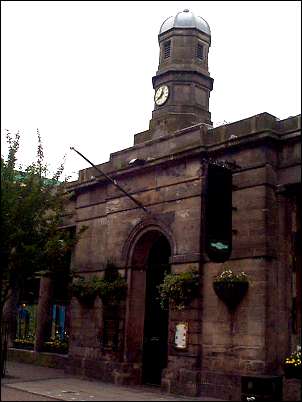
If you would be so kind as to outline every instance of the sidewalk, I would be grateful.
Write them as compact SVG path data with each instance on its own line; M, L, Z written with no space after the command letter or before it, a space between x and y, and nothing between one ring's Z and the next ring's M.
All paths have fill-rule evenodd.
M62 369L56 369L9 361L7 363L7 376L1 380L1 400L4 401L50 401L54 400L73 401L183 401L216 401L220 400L206 397L187 397L169 394L163 394L158 387L140 386L133 387L127 386L120 386L95 380L83 379L79 377L66 375Z

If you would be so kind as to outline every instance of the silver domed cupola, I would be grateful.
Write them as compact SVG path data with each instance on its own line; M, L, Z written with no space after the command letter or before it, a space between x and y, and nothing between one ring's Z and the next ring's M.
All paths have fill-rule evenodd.
M175 17L171 16L164 21L160 28L159 35L173 28L194 28L210 36L211 36L210 28L207 22L203 18L199 16L195 16L192 12L185 8L183 11L177 13Z

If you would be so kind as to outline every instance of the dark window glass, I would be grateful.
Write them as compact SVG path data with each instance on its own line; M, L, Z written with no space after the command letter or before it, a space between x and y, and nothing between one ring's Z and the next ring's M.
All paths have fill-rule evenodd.
M201 44L197 44L197 49L196 54L198 59L203 60L203 46Z
M16 338L14 342L16 347L29 349L33 349L34 343L35 334L36 332L37 304L29 304L23 303L18 307L17 325L17 329Z
M164 59L168 58L169 56L170 58L171 45L171 41L168 41L164 43Z

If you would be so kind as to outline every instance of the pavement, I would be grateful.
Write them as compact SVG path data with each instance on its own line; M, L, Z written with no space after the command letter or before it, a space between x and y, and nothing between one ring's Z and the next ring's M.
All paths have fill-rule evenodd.
M145 386L120 386L103 382L98 380L72 376L65 374L63 369L57 369L38 366L34 365L8 361L6 367L6 376L1 381L1 401L108 401L211 401L221 401L221 399L215 399L207 397L188 397L177 395L162 393L159 387Z

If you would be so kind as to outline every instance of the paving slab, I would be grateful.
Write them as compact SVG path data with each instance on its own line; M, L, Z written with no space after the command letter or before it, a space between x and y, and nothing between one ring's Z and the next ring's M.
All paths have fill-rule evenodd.
M5 386L28 392L46 397L54 398L58 400L71 401L174 401L197 400L214 400L210 398L188 398L181 396L176 396L169 394L164 394L155 389L149 390L145 387L136 387L118 386L113 384L70 378L63 379L53 379L29 381L18 383L10 383Z
M45 397L41 395L29 393L25 391L21 391L16 389L10 388L6 386L2 386L1 389L1 401L5 402L14 401L40 401L38 402L47 401L58 401L58 399L56 399L49 397Z
M162 393L159 387L145 386L120 386L93 379L79 378L73 376L65 375L64 370L52 369L23 363L9 362L7 368L7 376L1 381L6 394L9 395L8 391L23 392L27 399L18 399L21 400L35 400L36 396L39 396L45 400L82 401L221 401L221 399L215 399L207 397L185 397L185 396ZM4 401L13 399L2 399ZM29 398L31 394L33 399Z

